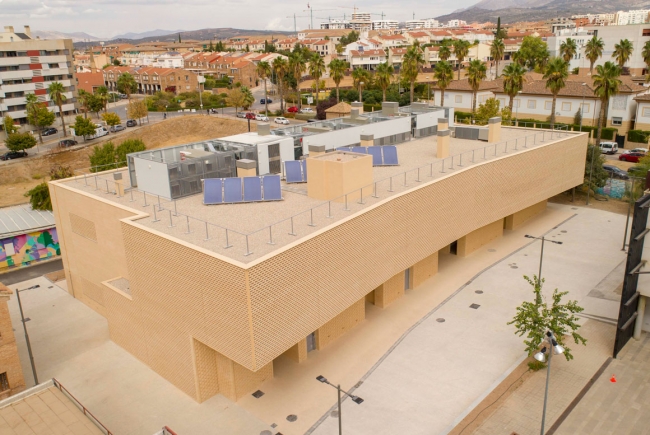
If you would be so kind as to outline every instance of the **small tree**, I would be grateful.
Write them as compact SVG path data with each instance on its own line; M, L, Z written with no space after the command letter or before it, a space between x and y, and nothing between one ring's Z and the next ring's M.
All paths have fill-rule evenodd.
M99 112L103 110L104 108L104 102L102 98L98 95L93 94L89 94L88 97L87 106L88 104L88 109L96 114L97 119L99 119Z
M487 124L488 120L493 117L496 117L500 115L500 105L499 101L495 98L488 98L484 103L480 104L476 112L476 122L479 124Z
M576 112L574 116L573 123L575 125L581 125L582 119L582 108L579 108Z
M26 132L24 133L16 133L10 134L7 138L5 142L6 147L11 151L20 151L28 149L34 147L36 144L36 140L32 134Z
M91 168L91 172L100 172L105 170L115 168L112 165L116 163L116 150L114 144L110 141L100 146L98 145L94 146L92 153L89 157Z
M226 99L226 103L228 106L235 107L235 112L237 112L237 108L245 106L246 100L244 94L240 88L235 88L228 91Z
M55 114L49 111L44 103L39 102L37 96L34 94L28 94L26 98L27 105L26 106L26 110L28 122L36 128L39 136L39 141L43 144L42 135L42 129L51 125L52 125L55 119Z
M50 194L47 182L43 182L24 194L28 197L32 208L36 210L48 210L52 211L52 207ZM73 170L68 166L59 165L50 169L50 180L57 180L72 177L74 174Z
M96 128L95 124L91 121L79 115L75 118L75 122L72 127L74 130L74 136L83 136L86 141L86 136L90 136L96 134Z
M117 87L118 91L123 93L127 95L128 100L131 101L131 94L135 93L138 89L138 85L133 76L129 73L125 72L118 77L117 82Z
M115 150L115 160L118 164L119 168L120 167L126 166L126 158L127 154L131 153L140 152L146 150L146 146L141 140L137 139L129 139L121 143Z
M606 161L598 146L594 145L588 145L586 156L586 160L583 186L595 193L596 189L605 186L606 182L609 177L609 173L603 169L603 165Z
M3 122L4 129L7 135L9 135L18 132L20 127L14 124L14 120L9 115L5 115Z
M102 118L110 128L120 124L121 120L118 114L112 112L109 112L102 114Z
M521 337L526 335L524 342L529 357L536 353L544 340L546 332L550 330L554 335L558 343L565 348L564 356L568 361L574 358L570 349L565 343L565 336L571 335L576 344L586 344L587 340L576 332L579 328L578 318L575 314L585 310L578 305L576 301L569 301L562 305L562 299L569 292L559 292L557 288L553 291L551 307L548 305L541 291L544 280L540 280L535 274L531 280L527 275L523 278L532 286L535 297L533 302L524 301L517 309L517 313L513 319L508 325L514 324L517 329L515 333Z
M142 118L147 117L148 113L148 109L146 103L141 100L135 101L130 102L128 106L127 111L129 118L133 119L137 119L139 124Z

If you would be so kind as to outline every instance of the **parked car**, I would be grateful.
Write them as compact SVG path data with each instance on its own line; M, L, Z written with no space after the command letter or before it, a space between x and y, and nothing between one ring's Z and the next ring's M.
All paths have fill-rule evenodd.
M128 127L133 127L137 126L137 124L136 120L132 119L128 119L130 120L127 120L126 125Z
M237 112L236 115L237 118L246 118L246 113L244 112Z
M254 120L256 119L256 115L253 113L251 112L247 112L245 118L246 116L246 119Z
M600 149L603 154L616 154L618 150L618 144L615 142L601 142L600 145Z
M119 93L121 94L118 94L120 98L125 99L129 97L125 94Z
M9 160L26 157L28 156L27 152L23 150L24 151L10 151L0 155L0 160L4 161Z
M257 121L261 121L268 122L269 120L269 119L266 115L262 114L257 114L255 117L255 118Z
M267 104L265 103L271 104L273 102L272 99L268 98L268 99L261 98L263 99L260 99L260 104Z
M65 139L60 141L59 142L59 146L62 147L67 147L72 146L78 144L78 142L72 139Z
M312 109L308 107L304 108L299 112L304 113L314 113L313 109Z
M610 174L611 177L614 178L624 180L628 180L630 176L626 172L619 168L615 166L609 165L603 165L603 169Z
M632 152L628 153L622 154L619 156L619 160L637 163L642 158L646 156L646 154L644 153L635 152Z
M43 130L42 135L43 136L47 136L52 135L57 133L59 131L55 128L51 127Z
M296 106L292 106L288 108L287 107L287 112L292 113L297 113L298 111L298 107Z
M118 125L112 126L109 129L109 131L113 133L121 131L126 129L123 125L119 124Z
M289 124L289 120L283 117L276 117L274 120L275 123L278 124L288 125Z
M633 148L635 149L627 150L623 151L624 154L627 154L631 152L639 152L647 154L648 153L648 149L646 148Z
M627 169L627 173L631 176L638 177L645 177L647 173L647 170L641 166L635 165Z

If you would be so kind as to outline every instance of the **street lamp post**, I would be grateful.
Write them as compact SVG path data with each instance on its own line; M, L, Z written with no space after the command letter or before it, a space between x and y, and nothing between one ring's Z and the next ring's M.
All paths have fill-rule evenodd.
M541 285L541 278L543 259L544 245L545 241L547 241L556 244L561 244L564 242L551 240L546 240L544 236L540 237L536 237L531 235L526 234L525 237L528 238L540 240L542 241L541 248L539 265L539 269L538 278L540 282L540 287Z
M36 285L23 289L17 289L16 292L20 313L21 317L21 321L23 325L26 342L27 347L30 361L34 379L35 385L38 385L38 380L34 360L32 351L29 336L26 327L20 296L20 292L28 290L35 289L40 287L40 285Z
M359 404L363 403L363 399L357 396L351 394L341 389L340 384L336 385L329 382L326 378L320 375L315 378L320 382L327 384L337 389L338 393L338 417L339 435L342 435L342 425L341 402L342 400L341 395L342 393L351 398L355 403Z
M558 355L564 353L564 348L558 344L552 332L547 330L546 339L549 344L548 356L547 373L542 419L540 435L544 435L545 425L545 420L547 405L548 394L550 374L551 362L553 353ZM547 351L546 345L541 350L541 351L534 355L535 359L540 362L544 362Z
M583 98L581 108L580 128L580 133L581 131L584 114L585 95L586 89L586 83L582 83L583 91Z

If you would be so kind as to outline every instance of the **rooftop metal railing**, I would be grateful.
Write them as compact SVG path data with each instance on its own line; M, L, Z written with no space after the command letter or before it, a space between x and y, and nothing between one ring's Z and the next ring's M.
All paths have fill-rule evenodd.
M262 255L274 249L269 247L275 245L280 241L288 243L312 232L318 227L324 227L338 219L342 219L394 195L398 194L430 180L445 176L457 169L537 146L575 133L559 128L555 130L544 130L534 131L527 135L463 152L381 179L336 198L326 201L250 232L240 231L183 213L179 208L177 200L169 200L126 186L124 196L128 202L139 204L142 208L151 210L151 222L171 228L176 228L186 235L197 231L202 233L204 242L214 243L224 249L241 249L240 255L247 257L254 253L250 246L256 246L263 251ZM109 172L87 174L75 180L106 194L119 195L120 190ZM119 164L103 165L108 169Z
M53 384L63 393L67 396L82 410L83 414L91 420L101 431L107 435L113 435L113 433L109 430L82 404L56 379L52 377Z

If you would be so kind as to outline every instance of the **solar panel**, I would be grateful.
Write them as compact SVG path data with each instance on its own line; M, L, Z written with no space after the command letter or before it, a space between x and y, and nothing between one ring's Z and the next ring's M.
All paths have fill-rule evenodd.
M264 190L264 201L282 200L281 188L280 175L270 175L262 177L262 181Z
M218 178L212 179L203 179L204 186L203 187L204 198L203 203L208 205L211 204L219 204L223 203L223 195L222 190L223 184L223 180Z
M367 148L365 147L352 147L351 151L355 153L367 154Z
M262 201L262 192L261 181L260 177L255 176L255 177L243 177L244 195L244 202Z
M373 166L381 166L383 163L382 151L382 147L380 146L370 146L372 147L368 147L368 154L372 155L373 161Z
M337 149L337 150L347 152L351 152L351 148L349 147L340 147L338 148Z
M303 162L294 160L295 161L285 161L285 175L287 183L297 183L306 181L306 179L303 179L301 168Z
M243 199L242 194L242 179L234 177L235 178L224 178L224 203L235 203L242 202Z
M383 164L386 165L398 165L398 159L397 150L396 146L384 146L382 147L383 155Z

